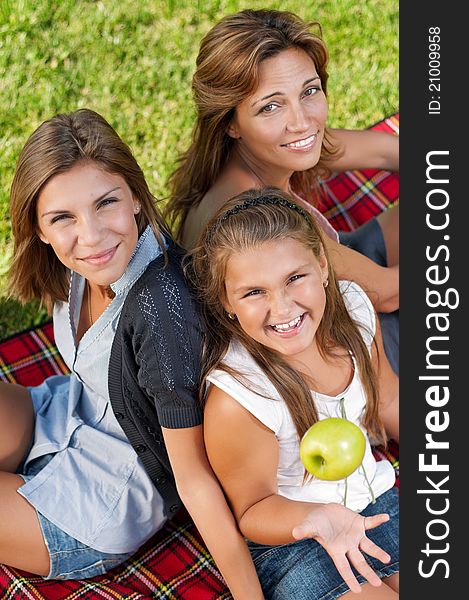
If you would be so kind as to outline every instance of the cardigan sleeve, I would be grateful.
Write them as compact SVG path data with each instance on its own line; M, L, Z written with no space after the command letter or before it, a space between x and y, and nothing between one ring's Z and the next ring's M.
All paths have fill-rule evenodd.
M133 305L128 307L133 313L133 346L138 384L146 393L153 403L161 426L168 428L181 428L199 425L202 421L203 412L199 400L200 360L202 344L202 332L196 305L184 279L179 262L179 257L169 252L169 265L162 267L162 261L156 261L149 266L146 273L132 292ZM129 305L132 300L128 297Z

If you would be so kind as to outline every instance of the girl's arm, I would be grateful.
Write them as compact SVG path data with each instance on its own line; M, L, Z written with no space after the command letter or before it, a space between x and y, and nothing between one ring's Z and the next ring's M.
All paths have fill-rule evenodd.
M382 340L379 319L376 317L376 324L375 343L372 348L372 359L374 368L378 374L379 394L379 406L380 416L388 437L393 439L399 443L399 379L392 369L386 356Z
M333 145L341 150L337 158L328 163L328 167L333 171L342 171L356 169L376 169L394 171L399 171L399 137L386 132L369 130L328 129Z
M201 425L196 427L177 429L162 428L165 443L174 474L179 495L205 542L228 586L234 599L263 599L263 595L255 569L247 546L238 529L232 513L227 504L222 490L210 466L206 455L203 436L203 429Z
M380 585L380 580L365 561L362 550L384 562L389 561L389 556L366 537L365 529L376 527L388 519L387 514L365 519L355 512L335 503L327 505L293 501L279 495L277 489L278 444L274 433L261 423L230 396L212 385L206 405L204 427L206 447L210 462L227 495L242 533L254 542L271 545L286 544L305 537L312 537L322 545L332 558L339 572L351 589L357 592L360 588L351 570L350 563L373 585Z
M324 236L324 241L330 255L337 278L351 280L359 284L362 289L367 293L375 308L379 312L391 312L399 308L399 266L389 267L382 267L370 259L356 251L335 241L328 236Z

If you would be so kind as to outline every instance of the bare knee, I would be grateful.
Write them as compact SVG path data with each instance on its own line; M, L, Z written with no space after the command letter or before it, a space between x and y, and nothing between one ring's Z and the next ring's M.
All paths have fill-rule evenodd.
M2 509L0 513L0 563L4 564L43 576L49 575L50 567L50 559L36 511L32 505L17 492L18 488L25 483L20 476L10 473L0 472L0 505Z
M392 575L384 579L383 578L383 582L396 592L398 593L399 591L399 573L396 573Z
M31 397L27 389L20 385L1 383L0 388L0 471L14 473L27 451L32 439L34 428L34 412Z

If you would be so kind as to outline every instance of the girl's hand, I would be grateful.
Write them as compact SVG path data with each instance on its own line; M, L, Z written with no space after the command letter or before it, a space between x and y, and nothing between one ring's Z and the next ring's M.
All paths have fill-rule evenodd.
M361 592L361 587L351 569L351 564L372 586L379 586L382 582L366 561L362 553L363 551L384 563L389 562L390 556L375 544L366 536L365 531L376 527L389 520L389 515L383 514L365 517L337 503L331 503L319 506L310 512L307 518L292 530L292 534L295 539L312 538L322 545L331 557L339 573L352 592Z

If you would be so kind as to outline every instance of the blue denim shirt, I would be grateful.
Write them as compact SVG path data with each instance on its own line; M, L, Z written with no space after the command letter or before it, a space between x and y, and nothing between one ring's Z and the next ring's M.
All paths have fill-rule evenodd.
M75 272L71 273L69 302L57 304L54 309L54 333L57 346L65 362L71 371L71 376L51 376L40 386L30 389L36 413L34 443L25 463L25 468L34 459L53 452L53 458L39 473L18 490L41 514L68 534L91 547L103 552L116 553L133 552L165 523L163 501L118 423L111 408L108 390L108 366L111 348L122 307L128 291L154 259L162 253L152 230L148 227L141 236L126 271L120 279L111 286L116 295L105 311L76 345L76 333L86 280Z

